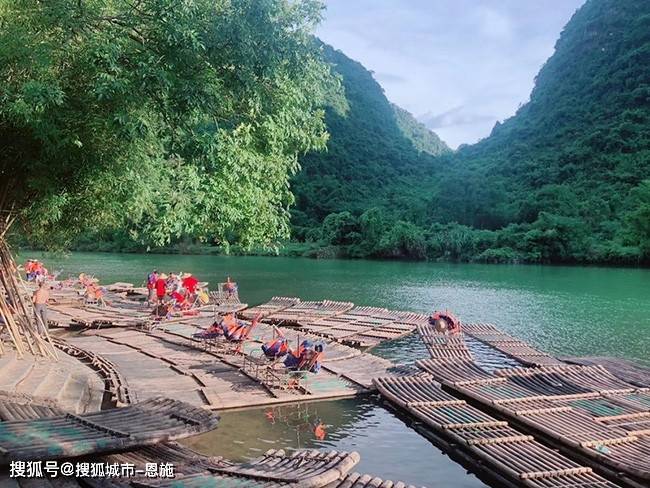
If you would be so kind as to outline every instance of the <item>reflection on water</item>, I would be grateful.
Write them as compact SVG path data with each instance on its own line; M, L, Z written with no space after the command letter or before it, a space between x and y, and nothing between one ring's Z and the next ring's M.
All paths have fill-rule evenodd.
M306 448L333 449L359 452L361 459L354 471L371 473L385 479L404 480L419 486L448 486L472 488L485 486L481 481L454 462L429 442L407 426L391 412L382 407L373 396L363 398L298 404L234 412L224 412L217 430L183 441L189 447L206 454L223 456L232 460L244 461L260 455L269 449L281 449L290 450ZM324 429L324 438L319 438L319 424Z

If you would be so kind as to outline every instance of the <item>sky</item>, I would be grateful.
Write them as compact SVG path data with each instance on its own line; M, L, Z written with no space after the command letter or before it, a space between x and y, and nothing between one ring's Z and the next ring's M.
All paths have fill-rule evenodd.
M320 38L370 69L384 89L388 99L412 113L453 148L464 143L471 144L488 135L495 123L513 115L519 106L528 100L537 72L554 51L554 46L564 26L585 0L326 0L327 10L317 34Z

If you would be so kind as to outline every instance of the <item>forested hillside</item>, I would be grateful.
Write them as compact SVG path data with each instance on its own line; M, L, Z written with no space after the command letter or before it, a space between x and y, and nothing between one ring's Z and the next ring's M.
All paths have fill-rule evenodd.
M311 228L319 225L329 213L347 211L357 214L373 205L387 206L391 196L398 194L405 184L430 174L435 168L435 156L451 152L445 143L415 119L412 115L388 101L381 87L366 68L328 45L323 45L324 57L341 77L349 109L346 114L327 106L325 119L330 136L326 151L310 153L301 159L302 169L293 182L292 188L297 200L293 215L294 230L300 239L304 236L301 228Z
M529 102L521 107L515 116L496 126L488 138L423 166L430 170L428 180L413 178L409 199L361 213L351 204L351 214L328 215L320 230L319 245L334 247L339 255L471 260L494 262L596 262L629 263L647 262L650 257L650 154L650 3L646 0L589 0L570 20L557 42L554 54L540 70ZM345 193L358 194L354 188L348 188ZM354 167L362 163L354 159Z

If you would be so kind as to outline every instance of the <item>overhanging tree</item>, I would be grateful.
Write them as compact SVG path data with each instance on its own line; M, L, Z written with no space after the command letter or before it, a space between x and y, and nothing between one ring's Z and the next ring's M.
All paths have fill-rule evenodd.
M297 155L326 146L327 136L321 108L327 98L345 109L339 81L322 60L311 33L320 19L322 3L312 0L0 0L0 185L2 210L16 209L26 234L35 242L47 245L65 245L81 231L126 228L145 243L164 244L175 238L187 236L246 245L267 244L288 234L288 208L293 199L287 180L298 168Z

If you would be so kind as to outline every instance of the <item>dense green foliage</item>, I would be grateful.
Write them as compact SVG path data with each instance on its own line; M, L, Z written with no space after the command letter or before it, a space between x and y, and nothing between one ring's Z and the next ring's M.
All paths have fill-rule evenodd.
M337 201L318 229L296 233L315 239L330 254L349 256L398 257L506 262L586 262L637 263L650 261L650 42L650 3L645 0L589 0L572 18L557 41L555 53L540 70L529 102L521 107L515 116L497 125L487 139L432 162L423 158L403 169L383 171L372 180L363 171L376 172L376 158L358 160L359 151L332 162L329 155L316 157L333 164L333 169L319 174L312 184L340 188L348 195L349 207ZM381 196L388 194L391 188L403 191L402 175L418 175L418 164L430 173L427 179L409 178L411 187L401 200L377 199L377 181L383 181ZM343 72L349 98L351 83L365 82L354 90L361 95L372 90L370 82ZM314 218L321 217L320 209L301 195L298 208ZM381 142L368 141L361 130L345 127L351 139L361 132L360 141L374 148ZM315 193L314 200L327 200L322 191ZM337 125L332 125L332 142L338 137ZM300 176L310 181L314 176L306 172ZM345 167L351 174L341 174L339 167ZM295 224L300 225L307 220L303 215ZM367 177L369 185L359 182Z
M298 156L308 151L324 148L327 138L322 107L327 99L344 108L339 82L322 59L312 33L323 8L317 0L0 0L0 192L0 210L18 209L30 240L48 245L69 243L80 231L93 232L116 229L136 240L159 245L186 236L248 245L271 242L288 235L288 209L293 200L287 181L298 168Z

